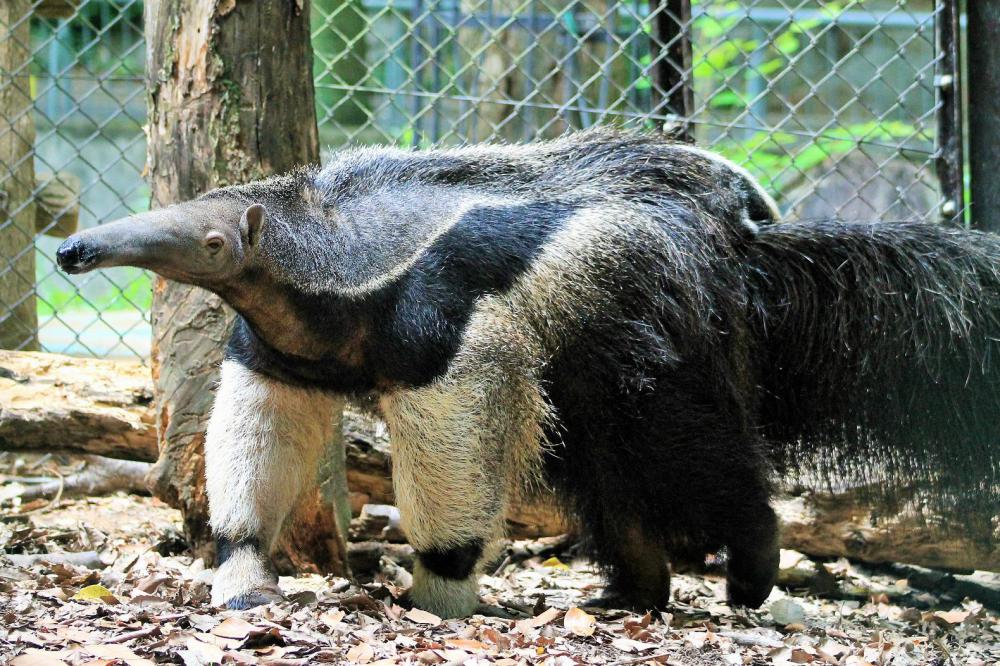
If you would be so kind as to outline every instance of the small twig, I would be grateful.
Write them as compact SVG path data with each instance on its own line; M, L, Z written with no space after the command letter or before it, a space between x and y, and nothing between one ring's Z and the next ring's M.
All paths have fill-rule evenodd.
M48 463L53 457L51 453L46 453L37 460L29 464L27 467L29 470L33 470L38 469L43 465Z
M58 504L62 498L65 487L65 478L56 466L52 465L47 469L57 476L59 481L59 486L56 494L47 508L50 508Z
M671 653L661 653L657 654L653 654L615 662L621 666L633 664L637 664L652 660L656 661L663 658L669 659L671 657Z
M716 632L716 635L728 638L739 645L772 648L782 647L784 643L762 636L740 632Z
M155 547L155 545L150 545L150 546L138 553L130 563L122 569L122 574L127 574L144 555L152 551Z
M504 568L512 562L512 559L510 555L507 555L494 570L492 574L493 577L497 577L501 573Z
M124 643L136 639L157 634L160 632L160 628L157 624L149 627L129 632L110 638L104 639L103 643L113 643L111 644Z
M19 568L28 568L38 563L69 564L94 569L103 568L103 564L96 551L84 551L80 552L32 554L7 554L3 556Z
M56 468L52 467L48 469L58 476L59 485L55 496L45 506L23 512L19 512L17 516L24 516L37 514L54 508L58 505L61 500L64 490L65 484L65 480L62 474Z
M0 475L0 483L9 483L36 484L47 483L55 479L51 476L23 476L2 474L4 475Z
M518 613L526 618L530 618L534 616L532 608L515 602L499 599L498 601L498 605L508 610Z

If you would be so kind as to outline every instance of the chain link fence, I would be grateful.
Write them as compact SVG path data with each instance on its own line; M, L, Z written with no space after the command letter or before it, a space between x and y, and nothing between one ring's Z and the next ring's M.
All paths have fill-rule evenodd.
M347 143L390 143L413 147L491 140L517 141L556 136L568 130L606 123L650 129L670 126L749 169L774 193L788 218L937 220L946 201L934 171L941 161L942 49L935 47L935 29L953 2L928 0L753 0L625 0L312 0L317 108L322 144L332 149ZM0 145L25 143L25 117L32 119L34 135L20 161L2 157L1 191L31 168L35 223L18 222L20 210L6 210L0 220L0 333L24 319L25 302L37 318L37 326L2 338L0 347L27 348L38 342L45 350L101 356L147 356L149 348L150 277L123 268L71 278L56 272L52 254L59 241L44 234L65 232L75 211L81 227L111 220L149 205L144 180L144 106L142 13L140 0L4 0L31 6L30 31L0 27L0 39L26 39L31 61L17 71L3 71L2 87L19 92L20 107L0 91L0 134ZM46 5L73 5L66 19L46 15Z

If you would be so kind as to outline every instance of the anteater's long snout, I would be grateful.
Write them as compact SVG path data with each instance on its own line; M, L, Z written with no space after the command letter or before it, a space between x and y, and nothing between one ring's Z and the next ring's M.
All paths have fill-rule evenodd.
M60 269L69 274L80 274L94 269L116 266L133 266L155 270L165 263L171 263L175 257L191 250L190 242L184 243L184 233L175 216L167 209L139 214L114 222L81 231L65 240L56 252L56 260Z

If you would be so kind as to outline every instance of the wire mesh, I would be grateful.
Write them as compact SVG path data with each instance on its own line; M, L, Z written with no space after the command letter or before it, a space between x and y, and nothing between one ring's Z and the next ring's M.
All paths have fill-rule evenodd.
M939 61L933 33L941 8L932 0L690 0L690 16L676 10L685 0L313 0L312 11L318 120L323 144L330 149L349 143L390 143L412 147L490 140L517 141L556 136L568 130L606 123L653 129L682 122L697 142L746 167L773 192L788 218L839 217L845 219L937 220L942 198L935 174ZM59 239L39 234L18 216L32 205L48 213L47 231L64 231L68 208L78 206L80 227L100 223L148 206L148 190L143 181L145 100L141 0L4 0L22 4L29 31L0 26L0 41L21 39L30 58L1 75L6 92L19 91L21 103L0 108L0 147L19 143L25 154L2 165L0 188L25 178L25 161L33 167L27 195L0 218L1 249L0 290L0 346L49 350L99 356L147 356L149 349L149 276L122 268L71 279L55 270L52 256ZM53 183L79 195L56 212L41 205ZM8 338L1 331L13 329L27 309L37 314L37 323ZM68 18L46 18L44 6L75 5ZM689 69L670 55L683 45L691 47ZM677 109L678 87L688 94L686 108ZM25 117L32 119L34 136L25 131Z
M148 208L149 194L142 177L145 159L144 122L145 114L142 3L136 0L72 3L9 1L10 23L0 28L1 49L19 49L22 55L3 70L0 116L0 145L15 144L27 150L5 151L0 163L0 190L21 192L0 217L4 256L0 263L0 289L8 285L0 302L0 335L6 348L46 350L92 356L146 357L149 351L150 278L140 270L100 271L73 279L57 270L53 258L61 238L78 226L85 227ZM56 15L71 11L68 19Z

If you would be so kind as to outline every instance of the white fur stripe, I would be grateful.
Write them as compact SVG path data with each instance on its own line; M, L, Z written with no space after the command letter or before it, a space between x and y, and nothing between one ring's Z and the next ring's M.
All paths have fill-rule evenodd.
M680 150L697 155L722 165L743 177L758 193L765 202L770 211L773 221L781 221L780 209L773 198L748 171L743 167L717 153L690 145L678 143L670 146L674 149ZM756 230L757 226L747 218L746 222Z

